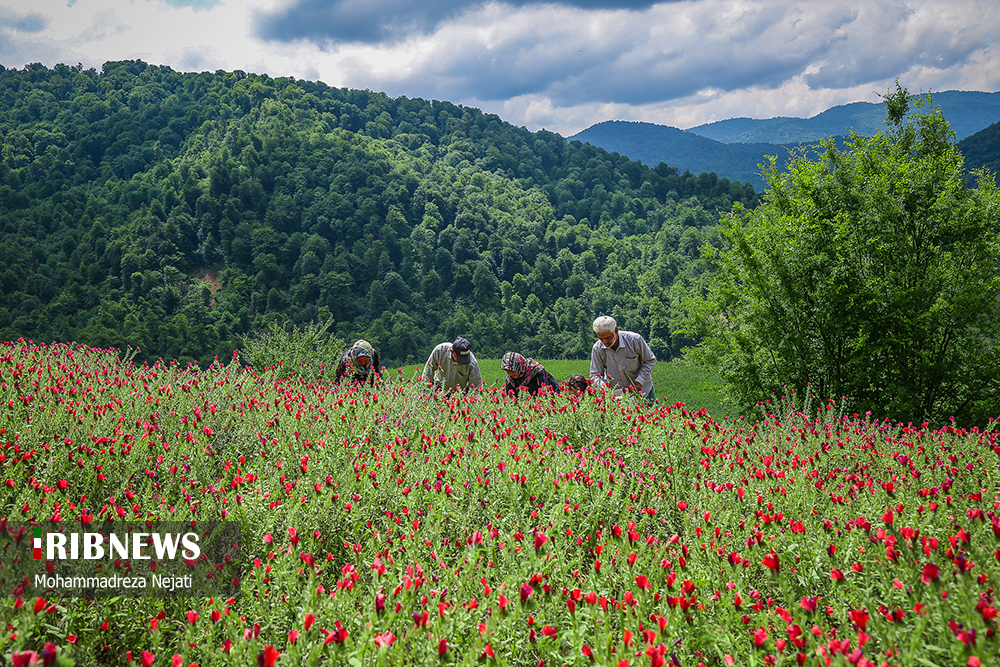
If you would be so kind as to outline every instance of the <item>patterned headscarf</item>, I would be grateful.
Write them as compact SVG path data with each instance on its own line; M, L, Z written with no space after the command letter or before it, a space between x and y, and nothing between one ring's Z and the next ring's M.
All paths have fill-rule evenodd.
M345 354L347 365L352 376L365 375L371 371L375 353L374 347L365 340L357 340ZM369 359L368 364L363 366L357 363L358 358L366 355Z
M501 369L505 371L509 370L519 374L519 380L524 381L528 381L535 375L543 370L543 366L533 359L527 358L520 354L515 352L507 352L503 357L501 361Z

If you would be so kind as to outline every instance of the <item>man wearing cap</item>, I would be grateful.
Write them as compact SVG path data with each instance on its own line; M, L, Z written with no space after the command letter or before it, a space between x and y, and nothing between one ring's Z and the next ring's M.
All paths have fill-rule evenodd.
M614 319L608 316L601 316L594 321L593 328L598 338L592 349L590 372L590 377L595 386L603 386L617 395L631 387L648 402L652 402L655 398L652 381L652 371L657 359L642 336L630 331L620 331Z
M471 350L471 343L463 337L458 337L452 342L441 343L434 348L427 361L423 370L422 379L427 382L435 384L439 388L454 390L460 388L467 390L471 387L481 387L483 383L477 360Z

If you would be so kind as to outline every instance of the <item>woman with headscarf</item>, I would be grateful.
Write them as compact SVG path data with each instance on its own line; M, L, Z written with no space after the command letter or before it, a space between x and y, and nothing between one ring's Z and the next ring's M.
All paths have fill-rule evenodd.
M550 392L559 392L561 389L559 384L550 373L546 371L542 365L533 359L527 358L517 352L506 352L501 361L501 369L507 372L508 377L503 388L503 392L518 395L520 388L525 386L531 394L535 394L544 386L548 387Z
M379 354L370 343L364 340L358 340L344 352L336 369L335 381L339 383L345 377L352 381L361 382L369 381L373 383L375 375L379 368Z

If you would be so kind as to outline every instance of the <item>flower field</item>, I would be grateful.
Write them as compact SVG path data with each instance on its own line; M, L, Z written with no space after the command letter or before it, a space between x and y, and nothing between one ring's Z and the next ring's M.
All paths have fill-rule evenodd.
M375 388L335 385L249 372L235 361L200 370L176 365L134 366L114 351L20 342L0 345L0 457L3 515L10 523L159 519L192 522L223 519L240 523L245 556L240 595L234 598L77 599L2 597L0 653L9 664L158 665L685 665L993 665L1000 654L996 589L1000 580L1000 443L994 430L891 424L866 415L842 415L832 401L794 409L791 397L764 420L720 419L663 398L649 408L592 395L512 399L495 392L435 396L413 381L413 369L388 371Z

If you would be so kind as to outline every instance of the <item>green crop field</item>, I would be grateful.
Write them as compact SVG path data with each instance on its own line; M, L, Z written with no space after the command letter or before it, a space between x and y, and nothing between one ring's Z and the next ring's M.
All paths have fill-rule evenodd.
M1000 450L995 429L920 428L841 413L833 401L798 410L779 399L766 419L722 419L673 407L671 394L697 407L687 390L707 380L680 363L656 366L667 401L651 406L601 397L510 397L493 388L467 394L429 391L409 367L384 374L377 384L333 383L276 368L259 374L238 362L201 368L173 363L136 366L113 350L17 342L0 345L0 581L8 587L0 600L0 665L135 667L250 666L621 667L876 667L1000 665L996 587L1000 577L1000 499L995 478ZM137 524L130 560L86 554L98 529L123 534ZM200 555L187 558L164 547L179 525ZM173 566L196 581L165 590L156 578ZM54 534L84 545L84 557L58 555ZM561 379L582 362L551 363ZM484 369L497 379L497 360L483 360ZM88 575L57 576L71 566Z

